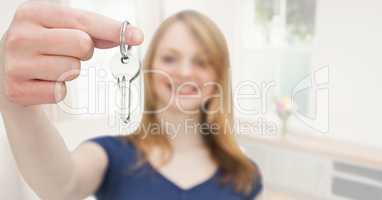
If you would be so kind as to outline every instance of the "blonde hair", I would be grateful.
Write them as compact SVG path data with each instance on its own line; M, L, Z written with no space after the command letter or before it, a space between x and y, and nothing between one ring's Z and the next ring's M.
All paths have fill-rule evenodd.
M186 25L193 35L200 43L208 58L208 61L219 78L217 82L222 86L223 95L218 98L211 98L206 103L206 108L217 112L201 112L202 123L216 124L224 128L216 133L209 129L205 131L209 134L203 134L203 138L211 156L223 172L223 176L220 182L223 184L230 183L235 186L236 191L248 194L251 190L258 171L255 165L243 154L235 140L232 130L233 123L232 100L230 76L230 65L228 49L225 39L223 35L215 24L207 17L195 11L186 10L178 13L170 17L163 22L153 37L144 61L144 70L150 70L157 52L158 44L168 28L176 22L180 22ZM144 161L147 161L148 155L153 147L158 147L164 151L167 159L163 159L165 163L172 152L171 144L165 134L153 134L145 135L143 127L149 127L148 125L152 123L158 123L154 113L150 112L144 114L139 128L132 135L124 136L138 148ZM144 111L154 111L156 108L155 93L152 85L152 75L146 72L144 76L145 86L145 94Z

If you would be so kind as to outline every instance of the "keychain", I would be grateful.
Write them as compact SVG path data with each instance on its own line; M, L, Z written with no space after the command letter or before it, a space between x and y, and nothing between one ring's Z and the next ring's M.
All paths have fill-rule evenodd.
M125 37L125 33L129 22L125 20L122 24L120 32L120 56L119 54L113 57L111 65L111 69L112 75L117 82L117 86L120 91L119 103L120 109L120 121L123 126L127 125L130 120L131 116L131 87L132 83L139 75L141 71L141 67L139 59L133 56L132 50L132 46L126 44ZM137 71L131 74L131 71L137 68L138 67Z

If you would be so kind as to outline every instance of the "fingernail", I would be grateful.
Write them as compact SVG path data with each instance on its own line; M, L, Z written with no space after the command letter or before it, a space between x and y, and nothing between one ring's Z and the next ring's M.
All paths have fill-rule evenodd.
M140 31L136 29L134 29L130 30L127 34L127 38L129 42L131 42L136 43L141 41L142 39L142 35Z
M57 82L55 85L55 92L54 90L55 97L55 101L58 102L64 99L66 95L66 88L65 84L61 82Z

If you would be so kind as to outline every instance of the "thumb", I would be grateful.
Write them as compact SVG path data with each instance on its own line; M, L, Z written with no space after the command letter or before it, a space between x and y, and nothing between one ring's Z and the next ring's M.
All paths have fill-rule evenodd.
M125 40L127 44L132 45L140 45L143 41L144 36L141 30L133 26L129 25L126 30L125 35ZM118 28L118 33L117 42L114 38L112 41L101 39L93 38L95 45L96 48L102 48L100 49L110 48L114 47L120 44L119 37L119 32L120 30Z

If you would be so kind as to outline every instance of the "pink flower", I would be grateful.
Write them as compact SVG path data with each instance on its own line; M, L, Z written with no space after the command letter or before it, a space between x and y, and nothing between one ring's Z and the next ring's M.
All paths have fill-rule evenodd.
M285 120L289 118L289 116L295 111L293 103L289 97L282 97L284 98L275 99L275 101L276 111L279 117L283 120Z

